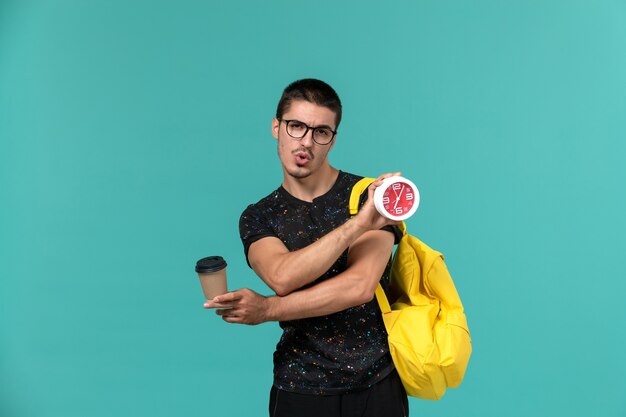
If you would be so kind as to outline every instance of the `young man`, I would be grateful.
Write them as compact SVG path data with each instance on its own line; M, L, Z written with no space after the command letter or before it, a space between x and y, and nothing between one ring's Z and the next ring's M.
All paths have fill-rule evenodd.
M361 177L337 170L329 164L328 155L336 140L342 113L340 100L332 88L321 80L305 79L290 84L283 92L272 126L284 175L282 185L266 197L246 209L240 218L240 232L248 262L255 272L277 295L264 297L248 289L242 289L216 297L204 305L213 309L229 323L256 324L267 321L279 321L283 334L274 354L274 382L270 396L270 416L405 416L409 415L407 397L389 354L385 328L374 294L377 283L388 285L392 249L399 236L395 223L378 214L373 204L373 192L383 179L397 173L383 174L368 188L368 195L358 214L350 220L347 203L352 187Z

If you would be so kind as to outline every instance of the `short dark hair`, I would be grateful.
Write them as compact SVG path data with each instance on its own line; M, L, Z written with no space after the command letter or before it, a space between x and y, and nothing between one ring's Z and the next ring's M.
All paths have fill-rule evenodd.
M276 114L276 119L281 119L284 113L287 112L293 100L303 100L329 109L335 113L335 120L336 124L335 129L337 129L341 120L342 114L342 108L340 100L334 89L326 83L317 79L302 79L293 82L286 87L278 103Z

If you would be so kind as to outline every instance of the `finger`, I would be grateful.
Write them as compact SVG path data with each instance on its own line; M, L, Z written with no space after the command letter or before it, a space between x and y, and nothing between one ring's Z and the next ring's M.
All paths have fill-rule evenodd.
M401 172L392 172L390 173L385 173L380 175L377 179L377 180L381 180L386 178L396 176L400 176L401 174Z
M230 323L242 323L242 320L238 317L224 316L222 317L223 321Z
M243 322L243 318L239 316L233 315L223 315L222 317L223 321L230 323L241 323Z
M222 316L235 316L236 314L235 309L231 308L222 308L215 310L216 314Z
M212 300L209 300L204 303L203 307L207 309L218 308L231 308L237 303L235 302L229 302L217 303Z
M226 293L225 294L219 295L213 298L212 302L219 303L236 301L242 298L243 296L240 292L236 291L232 292Z
M401 172L392 172L394 173L389 173L381 174L370 186L375 188L381 185L384 179L391 177L397 176L401 176Z
M225 294L219 295L215 297L211 300L210 301L214 303L218 303L229 302L234 301L235 296L234 293L227 293Z
M396 176L400 176L401 174L401 172L397 171L399 172L394 172L385 174L385 176L383 177L387 178Z

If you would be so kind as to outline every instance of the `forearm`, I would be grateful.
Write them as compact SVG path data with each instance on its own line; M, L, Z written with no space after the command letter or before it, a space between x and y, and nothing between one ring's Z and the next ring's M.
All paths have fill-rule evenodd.
M357 288L356 277L349 279L341 279L337 277L306 290L296 291L286 296L262 296L247 288L241 289L218 296L204 304L204 308L215 308L217 313L227 322L245 324L258 324L269 321L286 321L331 314L365 302L372 298L372 291L367 299Z
M371 300L374 291L368 291L363 282L359 282L359 277L352 276L348 273L344 273L307 289L295 291L285 296L272 296L267 298L268 306L268 312L267 317L268 321L284 321L301 319L331 314L359 305Z
M248 260L254 270L277 295L284 296L313 282L329 270L345 250L366 233L370 231L377 231L385 226L398 223L386 218L378 213L373 204L374 189L382 183L382 179L394 174L386 174L381 177L368 188L368 198L357 215L326 235L307 246L295 251L289 251L283 242L277 238L271 238L261 239L253 243L248 250Z
M242 289L218 296L206 303L204 308L218 308L217 312L226 322L248 324L257 324L268 321L285 321L332 314L370 301L389 261L394 243L394 235L385 231L376 230L369 232L354 242L349 251L347 269L334 277L305 289L293 292L284 296L264 297L248 289Z
M264 271L263 266L252 263L253 268L278 295L286 295L314 281L328 271L341 255L351 244L368 230L360 226L354 219L350 219L341 226L304 248L291 252L286 252L277 257L277 261ZM262 257L264 253L260 252L255 255Z
M391 233L384 231L373 231L356 242L350 249L348 267L345 271L332 278L306 289L293 292L285 297L268 297L268 316L270 320L284 321L331 314L370 301L390 258L394 242L394 237Z

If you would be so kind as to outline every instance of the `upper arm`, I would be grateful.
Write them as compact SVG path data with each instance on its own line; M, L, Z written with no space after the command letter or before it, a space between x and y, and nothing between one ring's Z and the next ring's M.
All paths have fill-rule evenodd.
M280 239L270 236L257 240L250 245L248 251L248 261L251 267L260 278L271 288L278 294L281 293L281 289L277 287L277 284L273 278L276 274L281 257L289 253L288 249Z
M243 245L247 263L264 282L273 290L278 294L282 291L275 283L274 277L278 262L280 256L288 253L288 249L284 244L276 235L270 223L258 205L249 205L242 214L239 221L239 229L240 235Z
M269 222L257 205L249 205L242 214L239 221L239 229L240 237L244 247L244 253L249 266L252 266L249 255L250 249L255 243L266 238L271 237L277 238L275 233Z
M361 236L350 246L348 254L348 266L346 272L355 278L355 282L360 290L365 300L370 301L390 259L394 244L395 239L394 234L384 230L374 230L365 233Z

